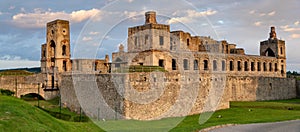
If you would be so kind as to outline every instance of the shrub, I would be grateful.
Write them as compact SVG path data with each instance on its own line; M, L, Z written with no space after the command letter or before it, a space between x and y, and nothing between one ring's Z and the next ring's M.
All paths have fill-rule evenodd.
M16 93L15 92L8 90L0 89L0 93L3 95L12 96Z

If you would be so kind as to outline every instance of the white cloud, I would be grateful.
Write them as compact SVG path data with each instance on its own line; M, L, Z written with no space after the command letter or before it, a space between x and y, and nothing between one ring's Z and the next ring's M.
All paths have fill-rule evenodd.
M170 24L181 22L182 23L189 23L191 22L196 18L207 16L213 15L217 13L217 11L216 10L212 10L210 9L205 11L199 12L195 10L191 10L181 11L183 13L175 12L174 11L173 15L179 15L182 17L174 17L168 20L167 23Z
M267 14L270 16L274 16L276 12L275 11L273 11Z
M257 11L253 10L252 10L248 13L251 14L253 14Z
M298 21L297 21L293 24L297 26L300 24L300 22Z
M254 25L257 26L261 26L262 22L258 21L259 22L255 22Z
M260 13L259 16L261 16L261 17L266 15L266 13Z
M83 37L82 41L88 41L92 40L92 37Z
M17 14L12 17L12 22L18 26L20 27L29 28L37 28L44 27L46 23L57 19L62 19L69 20L74 23L82 22L83 21L88 19L101 12L99 9L84 10L74 11L70 13L67 13L63 11L57 12L52 12L50 8L46 11L43 10L39 8L37 8L31 13L21 13Z
M289 36L294 39L296 38L300 38L300 34L293 34Z
M98 32L94 32L92 31L88 34L93 35L98 35L100 33Z
M4 55L5 56L1 56L0 59L1 60L21 60L21 58L22 57L18 56Z
M291 32L300 31L300 28L289 27L291 26L288 25L283 26L279 27L283 29L283 31L287 32Z
M130 3L131 3L135 0L126 0Z
M0 15L2 15L3 14L0 10Z

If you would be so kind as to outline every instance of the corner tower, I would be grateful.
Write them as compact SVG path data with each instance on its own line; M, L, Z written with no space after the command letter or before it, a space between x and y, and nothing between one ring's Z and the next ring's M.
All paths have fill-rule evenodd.
M70 51L70 33L69 22L65 20L56 20L51 22L47 23L46 36L47 36L46 40L46 44L42 44L41 65L41 71L47 75L46 86L51 86L52 88L57 86L57 81L55 81L57 77L56 73L61 73L66 72L71 70Z
M278 63L278 68L281 73L283 77L286 77L286 56L285 45L285 41L283 40L278 39L276 33L275 27L272 27L270 28L269 39L264 41L260 42L260 56L276 57L278 61L275 66L275 68Z
M157 23L156 18L156 12L152 11L149 11L145 13L145 24L143 25L128 28L128 38L127 42L128 46L128 52L139 52L143 51L152 50L169 51L170 47L170 26L168 25L161 24Z

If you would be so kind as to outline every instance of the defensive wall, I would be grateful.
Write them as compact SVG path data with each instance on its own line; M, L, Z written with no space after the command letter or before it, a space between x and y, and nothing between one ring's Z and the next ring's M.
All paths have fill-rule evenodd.
M293 78L256 77L236 76L228 76L225 74L202 74L170 72L134 72L136 73L116 74L84 74L62 75L61 91L62 103L73 111L79 111L81 108L86 114L95 118L106 119L112 119L119 118L145 120L159 119L167 117L175 117L201 113L202 112L229 108L229 101L244 101L267 100L287 99L296 98L296 80Z
M51 99L57 96L58 95L58 91L44 91L42 84L45 80L44 79L45 75L41 74L35 74L33 75L8 75L0 76L0 89L10 90L11 91L15 92L15 96L19 98L24 95L32 93L38 94L47 100Z

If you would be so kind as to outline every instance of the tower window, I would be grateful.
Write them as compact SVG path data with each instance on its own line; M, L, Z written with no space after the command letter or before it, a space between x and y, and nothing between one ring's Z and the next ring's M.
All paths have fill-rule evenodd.
M67 67L66 63L68 62L64 61L63 62L63 70L66 71L67 71Z
M189 46L189 39L187 39L187 46Z
M207 60L202 61L204 62L204 70L208 70L208 60Z
M283 48L281 46L280 50L280 53L283 54Z
M277 73L278 70L278 66L276 62L275 64L275 70Z
M234 70L234 66L233 61L230 61L230 71L233 71Z
M248 71L248 62L246 60L244 63L244 71Z
M164 44L164 40L163 36L159 36L159 42L161 46Z
M237 66L238 64L238 71L241 71L242 70L241 65L241 61L238 61Z
M194 60L194 70L198 70L198 60Z
M160 67L164 67L164 60L162 59L159 60L159 65Z
M255 69L255 63L253 62L251 62L251 71L254 71Z
M183 63L184 69L184 70L188 70L189 69L188 66L189 68L188 64L188 60L186 59L183 60L184 65Z
M216 71L217 71L217 61L215 60L213 60L213 70Z
M63 45L62 48L62 55L65 56L66 54L66 45Z
M257 62L257 70L260 71L261 71L261 63L259 62Z
M176 70L177 69L176 66L176 60L174 59L172 59L172 70Z
M225 71L226 69L226 65L224 59L222 62L222 71Z

